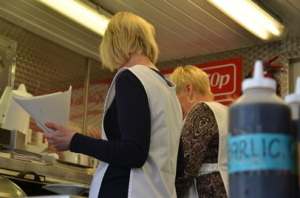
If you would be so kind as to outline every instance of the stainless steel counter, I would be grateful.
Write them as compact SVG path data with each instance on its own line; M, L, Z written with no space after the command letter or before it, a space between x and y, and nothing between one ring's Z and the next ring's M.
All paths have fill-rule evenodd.
M51 196L34 196L31 198L86 198L86 197L71 195L55 195Z
M49 182L66 183L76 183L90 185L92 178L91 170L87 168L78 167L65 164L58 162L56 162L50 165L44 163L34 162L23 161L0 156L0 174L5 174L15 176L21 172L26 171L32 171L39 175L45 176L45 180Z

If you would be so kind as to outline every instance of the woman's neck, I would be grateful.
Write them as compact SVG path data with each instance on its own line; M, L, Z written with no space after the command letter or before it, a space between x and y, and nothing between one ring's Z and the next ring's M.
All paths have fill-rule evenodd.
M200 102L214 102L214 101L211 97L205 96L201 96L197 95L195 99L195 103Z
M155 70L159 71L158 69L151 61L148 57L142 54L136 53L132 53L129 59L124 65L124 67L131 67L135 65L141 65L146 67L151 68Z

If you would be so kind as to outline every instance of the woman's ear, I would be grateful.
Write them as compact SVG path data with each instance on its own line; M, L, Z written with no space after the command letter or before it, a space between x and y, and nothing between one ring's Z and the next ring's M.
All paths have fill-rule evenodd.
M192 96L193 94L193 85L191 83L187 83L186 86L186 93L188 97Z
M186 86L186 92L189 93L193 91L193 87L191 83L187 83Z

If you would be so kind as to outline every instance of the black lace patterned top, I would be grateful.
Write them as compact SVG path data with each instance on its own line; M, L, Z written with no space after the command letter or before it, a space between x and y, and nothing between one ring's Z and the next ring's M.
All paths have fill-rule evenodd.
M183 195L189 188L194 183L194 179L196 179L196 184L199 198L223 198L227 197L226 192L220 173L216 172L203 175L197 176L200 168L203 163L217 163L218 157L219 131L216 119L213 112L206 103L201 102L194 105L189 112L186 118L182 131L182 140L184 152L185 167L184 176L180 177L176 180L176 187L178 198L183 197Z

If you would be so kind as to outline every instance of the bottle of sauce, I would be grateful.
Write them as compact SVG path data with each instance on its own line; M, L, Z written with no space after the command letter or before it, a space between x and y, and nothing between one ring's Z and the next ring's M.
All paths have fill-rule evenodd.
M276 95L276 80L264 76L262 61L258 60L255 63L253 78L245 79L242 83L242 88L243 94L229 108L229 126L228 149L229 196L231 198L291 198L295 197L294 173L295 167L294 160L293 137L291 128L291 111L289 107L280 97Z
M296 141L296 143L295 145L297 153L296 158L296 179L295 183L296 187L296 190L298 194L297 197L299 197L300 195L300 177L299 173L300 169L300 125L300 77L298 77L296 82L295 91L295 92L285 96L285 102L290 106L292 114L292 126L293 128Z

